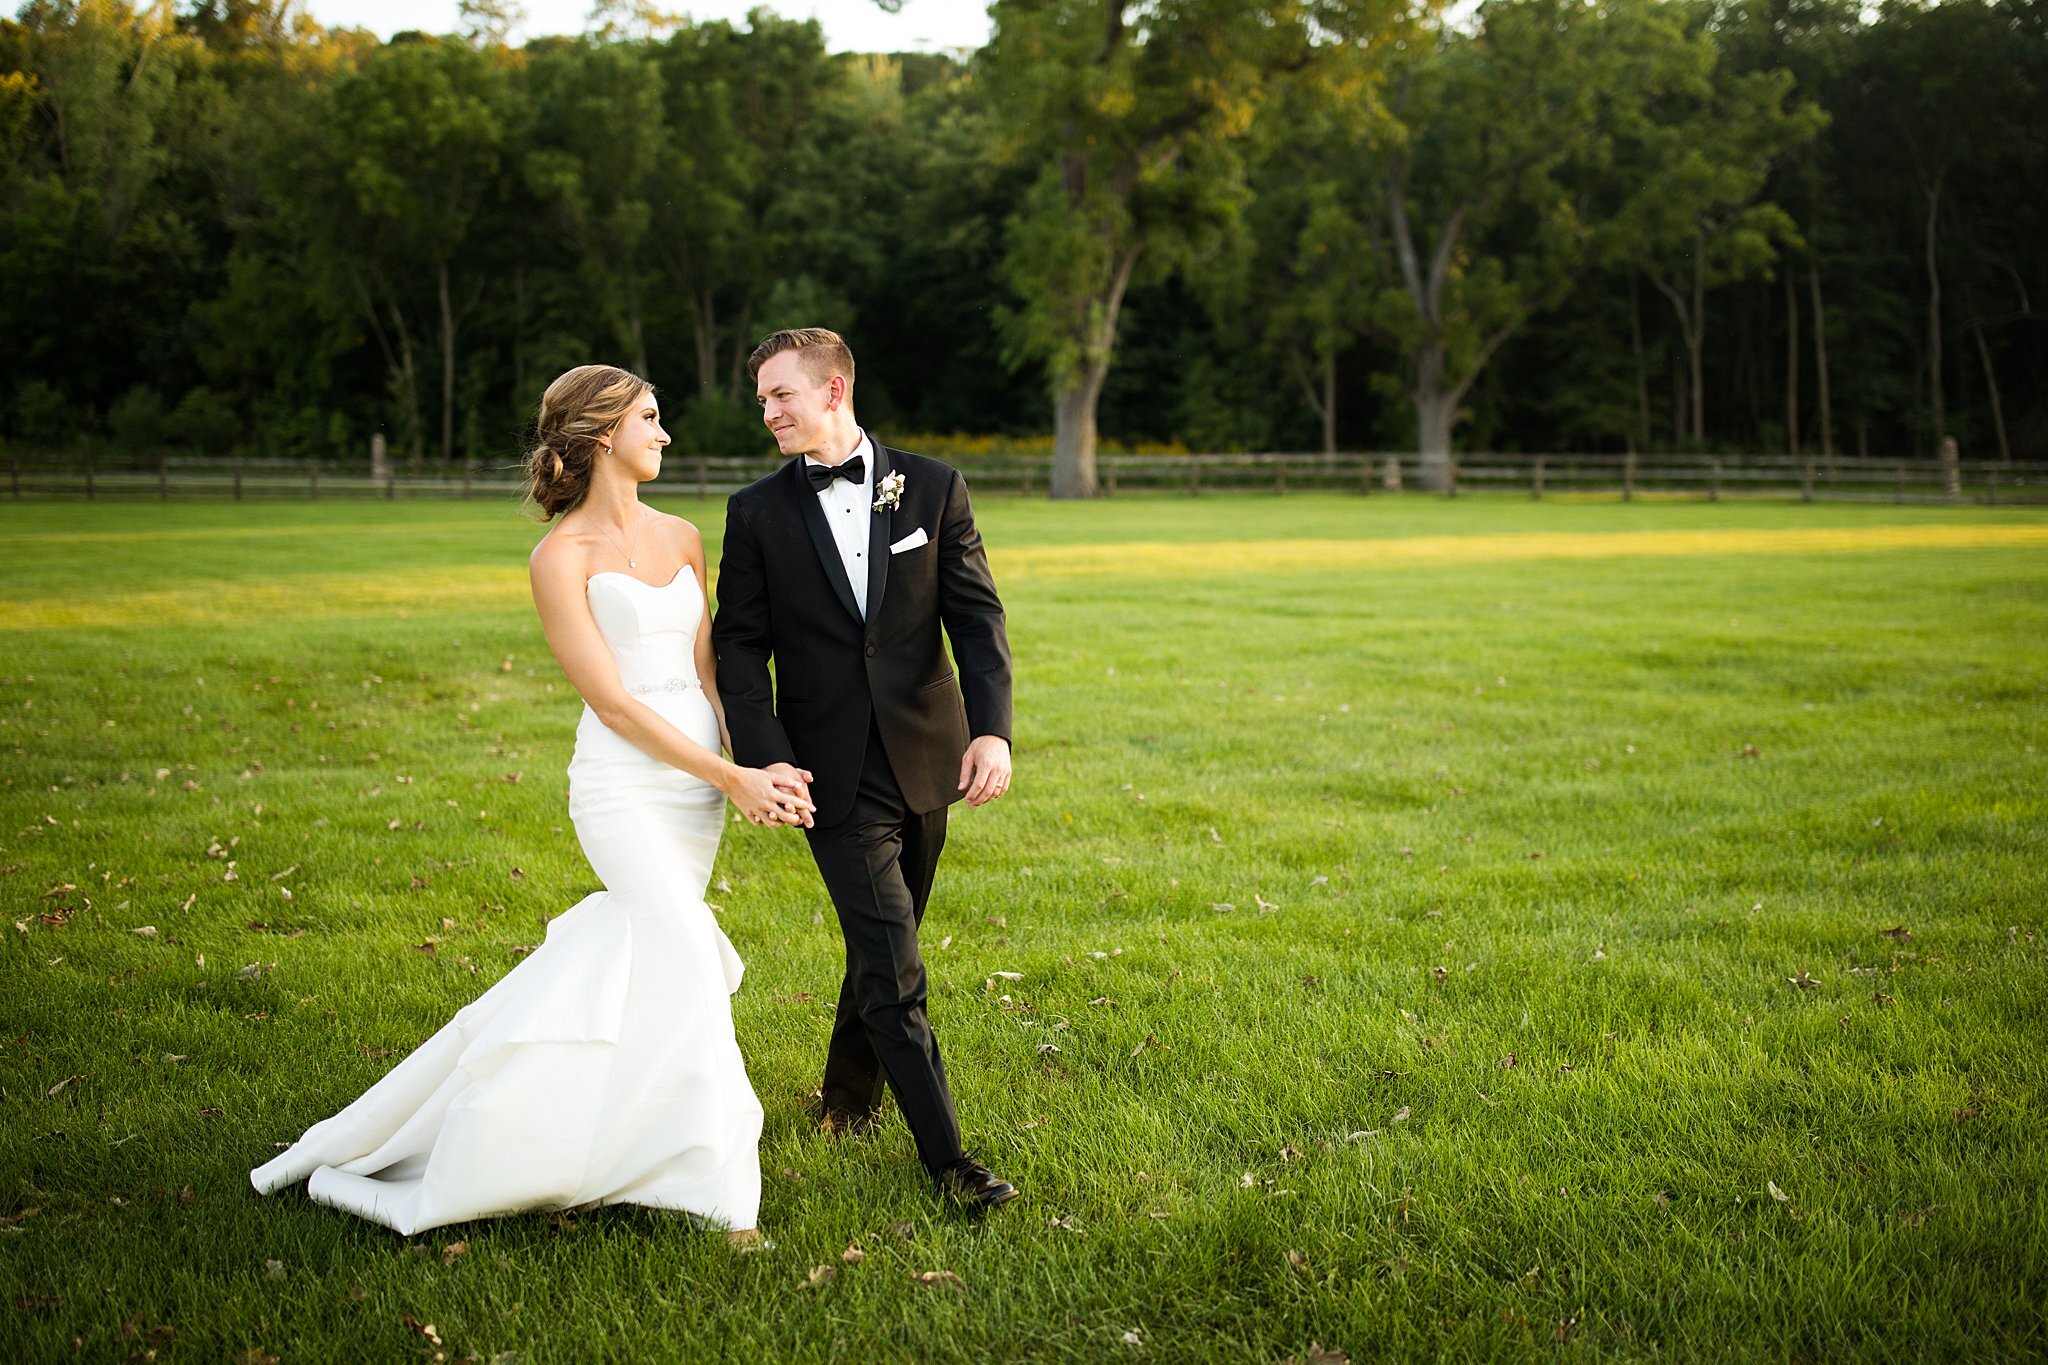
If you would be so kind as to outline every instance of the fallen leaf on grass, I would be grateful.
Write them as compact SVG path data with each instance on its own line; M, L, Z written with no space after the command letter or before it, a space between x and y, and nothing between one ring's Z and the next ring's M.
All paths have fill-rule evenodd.
M1776 1202L1787 1203L1791 1202L1791 1197L1776 1185L1773 1181L1767 1180L1766 1184L1768 1193Z
M847 1264L859 1264L864 1260L866 1254L857 1241L850 1243L841 1254L841 1261Z
M1316 1341L1311 1341L1303 1357L1288 1356L1281 1365L1350 1365L1349 1357L1340 1351L1326 1348Z
M235 1365L279 1365L278 1357L269 1354L258 1348L249 1348L235 1358Z
M147 939L154 939L158 937L158 929L153 925L145 925L131 929L130 932L135 935Z
M1894 997L1881 991L1873 992L1872 1001L1880 1009L1889 1007L1894 1001Z
M1049 1220L1049 1227L1085 1236L1085 1232L1073 1224L1070 1216L1052 1216Z
M457 1241L442 1247L442 1263L444 1267L450 1266L467 1252L466 1241Z
M1901 924L1879 931L1880 935L1898 942L1910 941L1913 936L1910 930Z
M1353 1131L1346 1136L1346 1142L1356 1142L1365 1140L1379 1135L1380 1129Z
M57 1082L46 1091L46 1098L55 1096L75 1081L86 1079L83 1074L69 1076Z
M266 1279L272 1281L280 1281L286 1278L286 1270L284 1265L280 1260L270 1259L264 1262L264 1274Z
M832 1281L838 1273L837 1267L827 1264L821 1264L811 1268L802 1287L808 1289L816 1289Z
M192 1185L188 1184L180 1189L177 1195L178 1202L182 1205L189 1207L197 1203L196 1191Z
M917 1273L914 1277L916 1282L927 1287L941 1287L961 1291L966 1289L964 1282L956 1273L948 1270L938 1270Z
M1821 983L1820 979L1812 977L1806 970L1801 970L1797 976L1785 979L1797 989L1816 989Z
M1309 1259L1305 1253L1297 1249L1290 1249L1287 1253L1287 1260L1292 1269L1306 1273L1309 1269Z
M1123 1344L1135 1347L1142 1345L1140 1330L1133 1328L1125 1331L1120 1338Z
M1130 1057L1134 1059L1149 1047L1156 1045L1156 1040L1154 1035L1148 1033L1144 1039L1130 1052Z
M1909 1226L1916 1227L1924 1226L1928 1218L1944 1206L1936 1203L1923 1209L1905 1211L1901 1211L1899 1215L1902 1222Z
M430 1323L422 1323L409 1314L401 1315L401 1326L422 1337L436 1347L440 1347L444 1344L434 1324Z
M1670 1202L1667 1192L1659 1191L1652 1198L1653 1205L1661 1210L1668 1210Z
M1407 1106L1403 1106L1393 1114L1391 1121L1396 1123L1405 1122L1411 1117L1411 1109Z

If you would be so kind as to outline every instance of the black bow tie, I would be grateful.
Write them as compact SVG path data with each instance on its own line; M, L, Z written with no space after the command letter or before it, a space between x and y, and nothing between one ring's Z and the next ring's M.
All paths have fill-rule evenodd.
M833 480L842 478L858 487L865 481L866 469L863 457L855 456L837 465L828 465L806 462L805 468L810 485L814 492L822 492L830 486Z

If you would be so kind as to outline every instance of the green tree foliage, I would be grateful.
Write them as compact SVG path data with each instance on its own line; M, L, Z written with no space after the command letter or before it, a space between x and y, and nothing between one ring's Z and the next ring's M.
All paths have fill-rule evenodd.
M2048 222L2048 12L2038 0L1956 0L1865 9L1845 0L1497 0L1447 23L1402 0L998 0L993 43L976 58L828 54L818 27L758 10L741 23L682 21L641 0L604 5L587 36L506 46L515 4L477 0L450 37L324 29L287 0L31 0L0 28L0 430L20 452L112 441L137 460L178 448L360 460L373 431L415 463L510 459L541 385L568 364L614 359L663 384L682 451L765 452L743 366L758 337L781 324L828 324L855 342L863 419L890 429L1055 438L1062 496L1092 492L1095 436L1243 448L1412 447L1444 469L1458 445L1928 454L1952 435L1969 458L2048 452Z

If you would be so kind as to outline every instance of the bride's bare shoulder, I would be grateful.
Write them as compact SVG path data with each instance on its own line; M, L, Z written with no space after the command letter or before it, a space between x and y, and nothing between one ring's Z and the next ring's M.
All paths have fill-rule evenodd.
M697 527L687 519L672 514L656 511L655 515L660 533L681 553L688 557L700 554L702 547L702 537Z
M590 538L566 521L558 524L536 544L529 557L530 575L536 583L566 577L585 577L590 555Z

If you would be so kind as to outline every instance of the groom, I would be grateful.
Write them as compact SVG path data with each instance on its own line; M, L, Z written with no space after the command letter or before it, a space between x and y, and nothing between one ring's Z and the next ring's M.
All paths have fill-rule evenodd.
M806 835L843 930L848 962L824 1069L820 1116L825 1132L860 1131L876 1118L885 1078L913 1135L921 1160L942 1189L972 1205L992 1208L1018 1192L966 1152L938 1047L926 1011L927 980L917 940L954 799L976 807L1001 796L1010 785L1011 667L1003 616L961 476L946 464L872 443L853 412L854 361L842 338L827 329L777 331L749 359L765 423L791 462L730 497L713 630L720 692L736 761L807 780L815 811Z

